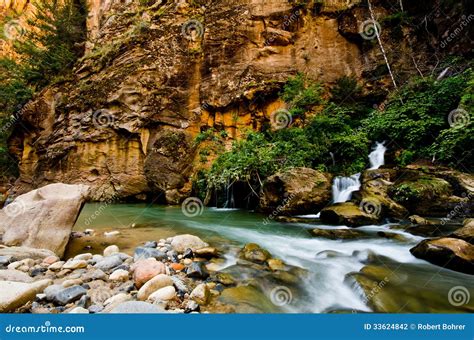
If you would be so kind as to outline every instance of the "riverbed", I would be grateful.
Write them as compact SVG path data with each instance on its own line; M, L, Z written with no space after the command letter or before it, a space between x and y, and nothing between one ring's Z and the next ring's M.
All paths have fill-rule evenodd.
M259 287L260 294L250 294L244 288L238 295L232 294L230 302L237 305L237 312L347 313L374 312L403 313L422 312L474 312L474 299L459 306L449 293L455 287L464 286L473 297L472 276L445 269L416 258L408 250L421 241L422 237L405 232L403 226L393 223L359 227L364 236L345 240L334 240L311 236L310 230L316 227L323 229L344 229L346 226L332 226L316 223L282 223L266 219L267 216L244 210L204 208L202 214L192 217L186 216L179 207L138 204L119 204L93 203L85 206L75 226L74 231L95 230L95 236L74 239L68 247L66 257L82 252L100 253L107 245L116 244L125 252L132 254L135 247L147 241L162 239L180 234L194 234L222 251L221 259L215 262L215 268L221 272L241 273L241 285L245 287L250 282ZM245 271L237 263L237 253L242 246L248 242L256 243L289 265L302 268L305 274L288 291L287 301L274 309L265 307L272 291L265 282L259 286L260 277ZM118 235L106 237L104 233L118 230Z

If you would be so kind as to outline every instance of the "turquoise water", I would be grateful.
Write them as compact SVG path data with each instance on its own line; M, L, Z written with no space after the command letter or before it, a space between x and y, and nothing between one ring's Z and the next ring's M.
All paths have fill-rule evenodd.
M224 252L224 256L218 264L220 270L237 272L240 268L236 264L237 251L246 243L253 242L267 249L275 258L279 258L288 264L307 270L307 275L300 278L296 288L292 287L294 300L282 307L285 312L402 312L474 312L474 297L461 305L449 297L452 289L461 286L470 296L474 296L472 276L444 269L412 256L409 249L421 241L421 237L409 234L391 224L376 226L365 226L357 229L365 234L363 238L347 240L335 240L313 237L309 231L313 228L347 228L343 226L318 225L303 223L281 223L266 219L267 216L241 210L205 208L199 216L187 217L179 207L159 206L148 206L144 204L117 204L109 205L97 203L85 206L75 226L75 230L95 229L95 237L78 239L69 246L68 253L75 253L88 251L100 253L104 247L110 244L117 244L125 252L132 253L135 247L149 240L156 240L186 233L196 235ZM371 273L373 288L368 301L364 296L361 286L354 278L363 267L365 271ZM392 234L395 238L380 237L377 233L381 231ZM104 232L119 231L119 235L106 237ZM264 294L269 295L265 288L261 288Z

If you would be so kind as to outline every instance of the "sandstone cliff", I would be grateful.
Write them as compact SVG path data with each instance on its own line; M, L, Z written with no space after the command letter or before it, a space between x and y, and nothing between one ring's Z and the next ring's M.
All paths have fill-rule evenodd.
M259 129L272 112L284 105L278 98L278 92L288 77L298 72L329 85L341 76L355 76L368 89L380 94L380 98L393 89L376 39L364 39L360 34L361 25L370 18L366 2L356 0L293 1L289 0L225 0L213 1L89 0L88 35L85 55L74 67L72 75L46 88L20 111L20 121L10 140L10 148L20 161L20 175L14 191L20 193L53 182L88 184L92 189L92 198L96 200L123 199L157 199L162 202L178 203L191 193L191 178L199 166L194 138L200 132L210 128L227 131L227 146L247 128ZM381 24L381 37L398 82L402 82L411 75L430 72L438 62L438 54L470 46L460 39L440 52L438 45L442 35L450 26L443 18L440 5L406 2L405 7L418 21L410 28L401 29L389 21L399 2L372 1L376 18ZM28 13L33 7L28 1L2 0L0 6Z

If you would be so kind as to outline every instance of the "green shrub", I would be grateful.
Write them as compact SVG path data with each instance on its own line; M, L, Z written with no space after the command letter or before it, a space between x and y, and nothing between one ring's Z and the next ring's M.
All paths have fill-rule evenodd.
M391 187L389 191L389 195L397 202L401 204L414 204L418 201L420 197L420 193L418 190L407 184L401 184L401 185L393 187Z

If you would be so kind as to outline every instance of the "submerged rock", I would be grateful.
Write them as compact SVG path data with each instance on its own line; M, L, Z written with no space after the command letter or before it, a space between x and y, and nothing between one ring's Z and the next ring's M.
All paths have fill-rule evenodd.
M248 261L258 263L264 263L269 259L271 258L271 254L266 250L262 248L257 244L253 243L247 243L239 253L239 257Z
M10 245L15 246L19 245L41 249L49 249L62 258L73 227L81 210L89 191L89 187L85 185L70 185L58 183L48 185L19 196L15 200L0 211L0 230L5 230L2 242L6 245Z
M312 234L317 237L319 237L336 240L339 239L356 239L368 236L363 233L355 230L349 229L324 229L316 228L312 230Z
M267 178L263 183L260 198L260 209L265 212L274 213L275 215L286 214L305 214L311 211L318 211L331 201L331 185L332 175L308 168L295 168L282 172L277 173Z
M461 239L449 238L440 238L436 239L430 239L424 240L414 247L409 250L415 256L440 266L457 271L469 274L474 275L474 246Z

